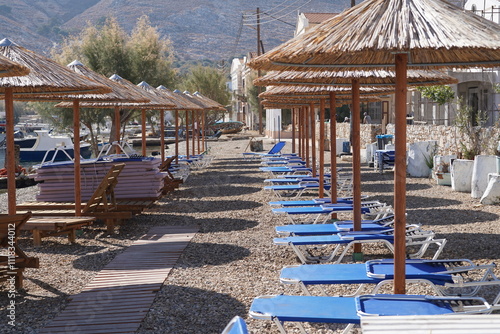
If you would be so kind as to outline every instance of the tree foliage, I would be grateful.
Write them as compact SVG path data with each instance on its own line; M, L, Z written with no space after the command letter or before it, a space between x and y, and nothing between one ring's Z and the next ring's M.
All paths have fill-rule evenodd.
M191 69L191 70L182 83L183 88L191 93L198 92L207 97L225 106L229 103L230 94L227 90L226 85L227 80L226 76L215 68L198 65Z
M435 86L417 87L417 89L421 92L422 96L441 105L441 106L447 103L450 103L455 98L455 94L451 87L443 85Z

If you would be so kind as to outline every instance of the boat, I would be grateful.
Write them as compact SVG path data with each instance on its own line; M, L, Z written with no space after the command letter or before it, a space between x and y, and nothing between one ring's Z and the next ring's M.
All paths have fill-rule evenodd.
M245 126L245 123L238 121L229 121L225 122L219 121L212 125L211 127L216 133L219 129L223 134L234 134L242 131Z
M64 161L74 157L74 147L72 138L67 135L51 135L48 130L35 130L36 138L35 143L30 147L20 147L20 162L33 161ZM84 142L80 142L80 155L86 159L91 157L91 144Z

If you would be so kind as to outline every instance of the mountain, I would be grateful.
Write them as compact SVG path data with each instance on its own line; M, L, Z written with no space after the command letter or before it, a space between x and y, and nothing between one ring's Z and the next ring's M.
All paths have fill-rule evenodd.
M102 22L108 16L115 16L123 28L128 32L132 30L138 18L143 15L149 16L152 26L156 27L162 36L171 40L178 58L186 60L210 59L216 61L246 54L257 49L256 34L256 8L260 9L261 34L264 50L268 50L293 37L294 28L298 12L340 12L350 6L350 0L257 0L251 1L235 0L55 0L0 0L0 29L2 35L29 49L46 54L54 46L67 34L78 34L89 22L94 25Z

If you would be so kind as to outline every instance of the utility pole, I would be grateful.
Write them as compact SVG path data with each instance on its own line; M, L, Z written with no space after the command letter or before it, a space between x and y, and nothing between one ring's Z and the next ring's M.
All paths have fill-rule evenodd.
M260 27L260 10L258 6L256 10L257 18L257 56L261 56L261 48ZM259 134L263 136L262 111L261 100L259 96L257 100L258 104L259 124ZM257 86L257 91L258 95L260 95L261 91L261 86ZM260 68L257 72L257 78L261 77L261 73Z

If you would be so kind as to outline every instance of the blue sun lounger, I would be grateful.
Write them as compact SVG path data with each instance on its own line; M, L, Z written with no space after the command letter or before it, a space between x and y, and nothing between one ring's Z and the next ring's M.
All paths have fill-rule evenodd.
M275 201L269 202L269 206L280 207L295 207L295 206L299 207L304 206L317 206L322 204L331 203L331 198L317 198L319 199L307 200L291 200ZM352 204L353 200L353 197L337 197L337 203L343 203ZM361 198L368 198L368 196L365 196Z
M423 283L432 288L437 295L452 295L471 296L476 295L480 288L484 286L500 286L500 281L493 271L495 264L475 265L471 260L463 259L429 260L415 259L406 259L405 270L407 283ZM306 295L312 295L307 287L314 286L320 287L322 292L327 295L322 286L337 284L359 284L358 288L351 296L358 295L366 284L376 285L370 293L378 293L380 288L384 285L392 282L394 278L394 259L384 259L380 260L373 260L359 264L328 264L287 266L281 270L280 281L285 284L295 284L300 286ZM500 299L500 292L494 300L492 304L498 303Z
M265 186L264 189L267 190L272 190L277 197L292 197L297 198L301 196L305 191L310 190L319 191L320 186L318 182L314 181L301 181L296 184L277 185ZM331 187L330 183L325 182L323 187L327 192Z
M255 298L250 308L249 314L253 319L272 320L277 325L281 333L286 333L284 322L297 322L304 334L305 330L301 323L307 322L316 323L328 323L349 324L343 333L349 333L355 324L359 324L362 316L371 316L375 317L401 315L436 315L490 313L494 308L481 297L450 297L415 295L364 295L353 297L303 296L290 296L286 295L270 296L262 296Z
M275 238L273 241L275 245L287 245L291 247L299 259L303 264L314 263L322 263L329 262L340 263L351 248L356 244L379 243L383 244L392 252L394 252L394 229L389 229L382 231L360 231L342 232L331 235L296 236L281 238ZM418 225L408 225L406 228L406 238L407 252L413 251L413 253L406 254L408 258L421 258L432 243L438 247L433 257L434 260L439 256L446 243L446 239L435 239L435 232L421 230ZM330 254L318 255L311 252L318 252L318 245L326 253L330 252ZM330 247L324 248L325 244L333 246L333 251Z
M311 224L324 223L329 219L329 215L336 212L349 211L353 211L354 208L352 204L348 203L338 203L334 204L324 204L317 206L291 207L273 208L272 212L276 214L286 214L289 219L291 224L302 224L306 223ZM364 214L372 213L388 206L386 204L376 201L372 201L368 202L361 203L361 213Z
M221 334L248 334L248 330L245 322L241 317L237 316L235 316L227 325Z
M324 235L329 235L344 232L353 231L354 227L353 222L344 220L331 223L319 224L294 224L278 226L275 229L276 233L281 236L301 236ZM394 219L394 215L390 214L382 218L371 220L361 220L361 231L383 231L393 227Z
M244 158L257 158L273 156L277 156L285 146L286 142L281 141L277 143L266 153L252 152L244 152L243 155Z

